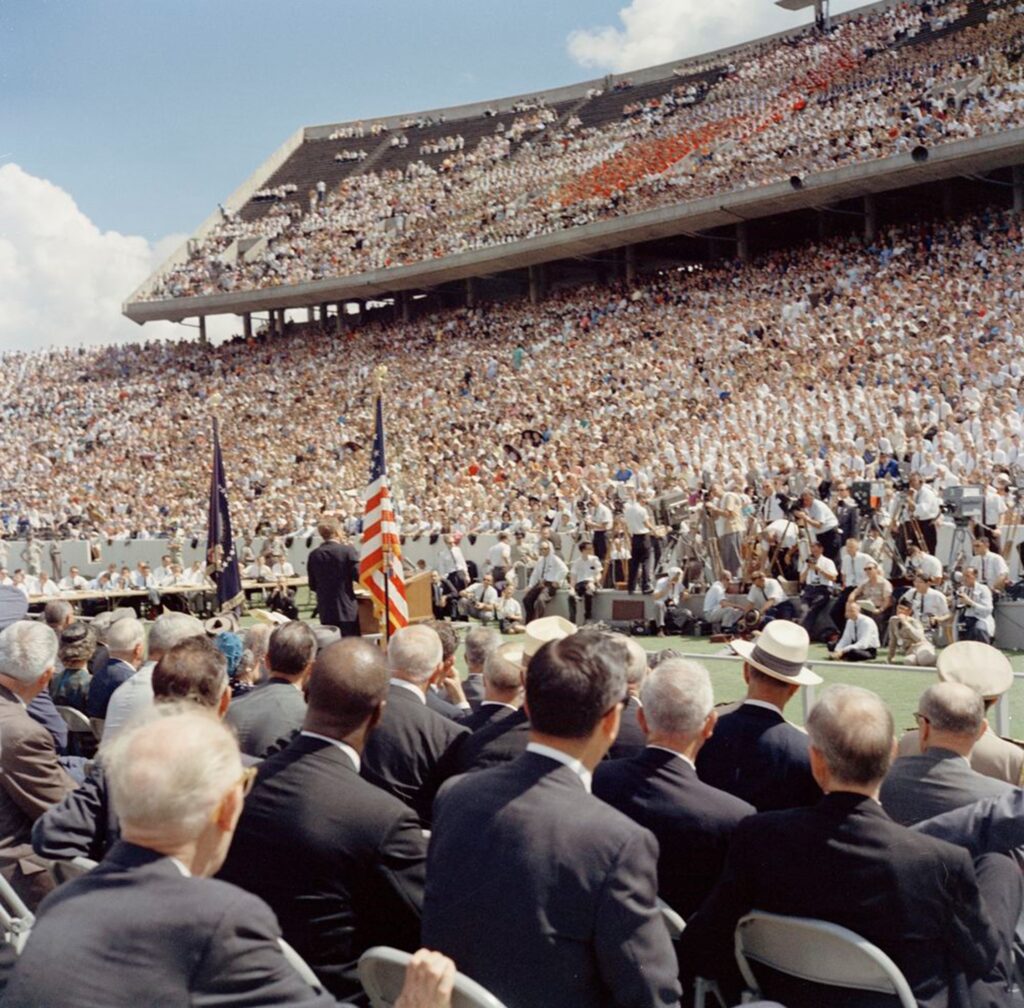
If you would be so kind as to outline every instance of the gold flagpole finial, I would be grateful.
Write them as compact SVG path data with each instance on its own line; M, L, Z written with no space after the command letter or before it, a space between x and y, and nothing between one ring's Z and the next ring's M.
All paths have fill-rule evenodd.
M378 394L382 394L385 380L387 375L388 369L386 365L381 364L373 370L373 380L375 389Z

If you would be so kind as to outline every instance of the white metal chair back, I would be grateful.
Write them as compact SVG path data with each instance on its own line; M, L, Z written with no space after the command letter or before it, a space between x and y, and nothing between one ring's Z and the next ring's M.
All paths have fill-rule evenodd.
M313 970L300 954L282 938L278 938L278 942L285 957L304 981L314 989L323 990L323 985Z
M896 998L902 1008L916 1008L917 1003L903 974L887 954L851 930L834 924L810 918L792 917L754 911L739 920L735 933L735 955L743 979L755 998L762 995L760 985L751 967L751 963L758 963L796 978L820 984L870 992Z
M685 922L681 915L663 900L660 898L657 899L657 908L660 913L662 918L665 923L671 939L674 942L679 940L685 928Z
M79 856L69 860L54 861L51 866L51 875L58 886L86 874L97 866L97 862L91 859Z
M20 954L28 938L36 918L21 899L8 881L0 875L0 931L7 942L13 946L16 952Z
M81 732L93 735L93 729L90 720L84 713L73 707L60 705L56 707L57 713L61 716L70 732Z
M406 969L411 957L409 953L383 946L377 946L366 951L360 958L358 966L360 980L370 1000L372 1008L392 1008L399 996L404 982ZM457 973L452 996L452 1008L504 1008L503 1004L482 986L462 974Z

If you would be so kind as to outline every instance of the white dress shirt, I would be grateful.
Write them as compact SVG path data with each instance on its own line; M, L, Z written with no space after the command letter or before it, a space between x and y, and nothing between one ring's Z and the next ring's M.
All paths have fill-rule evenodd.
M426 704L426 697L422 689L409 681L394 677L389 680L390 684L398 686L411 692L424 704Z
M541 755L556 761L572 769L580 779L588 793L592 790L592 774L580 761L557 749L537 742L529 742L525 751Z
M873 648L877 650L880 646L879 634L876 623L868 616L862 614L855 620L847 619L842 634L835 648L835 653L839 655L848 650L865 650Z
M329 743L339 749L350 759L356 772L359 773L361 769L361 761L359 753L351 746L340 740L317 733L304 730L300 732L300 736L322 740Z

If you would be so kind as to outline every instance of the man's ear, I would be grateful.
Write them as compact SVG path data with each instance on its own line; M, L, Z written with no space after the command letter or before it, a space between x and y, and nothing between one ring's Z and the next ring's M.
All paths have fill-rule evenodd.
M651 733L649 725L643 708L639 707L637 711L637 720L640 727L645 736L649 736Z
M380 723L387 701L382 699L370 715L367 725L367 732L371 731Z
M228 709L232 697L230 685L226 685L223 690L217 707L217 714L218 718L223 719Z

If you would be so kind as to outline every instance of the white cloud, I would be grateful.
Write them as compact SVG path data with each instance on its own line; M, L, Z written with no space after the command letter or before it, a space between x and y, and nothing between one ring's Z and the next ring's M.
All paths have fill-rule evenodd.
M162 321L141 327L121 316L121 303L183 239L182 235L171 235L152 246L145 238L101 230L81 211L67 192L46 180L28 174L15 163L0 165L0 350L133 342L156 338L195 337L196 329ZM238 320L227 316L223 321L229 332L238 329Z
M778 7L770 0L634 0L618 12L622 27L607 26L571 31L567 40L569 55L582 66L612 72L633 70L707 52L752 40L767 34L792 29L808 23L812 17L812 11L788 12ZM831 5L833 13L853 7L855 3L848 1Z

